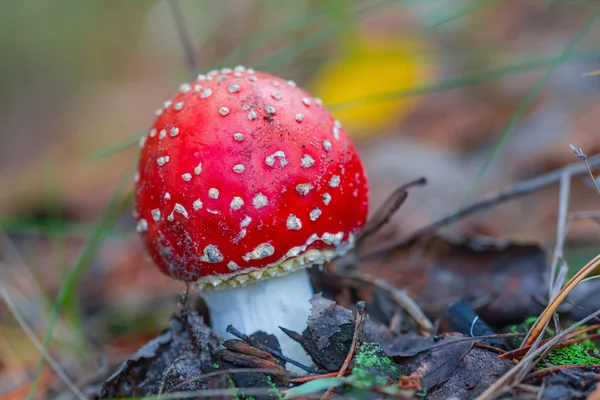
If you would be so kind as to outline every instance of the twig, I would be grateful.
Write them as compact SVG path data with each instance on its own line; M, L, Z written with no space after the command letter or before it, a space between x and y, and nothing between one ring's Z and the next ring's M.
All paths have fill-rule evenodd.
M259 373L271 375L279 375L290 376L291 372L273 369L259 368L232 368L230 369L224 369L207 373L191 379L182 382L170 389L167 393L172 393L176 390L186 385L200 380L222 375L238 373L248 374L253 373ZM158 396L159 398L162 393L162 386Z
M583 162L587 169L598 194L600 194L600 188L596 179L593 174L589 164L588 165L588 160L587 156L583 152L581 148L577 148L570 144L571 145L569 145L578 158L583 161Z
M355 319L355 323L353 336L350 348L346 357L336 377L340 378L344 376L354 355L358 339L361 326L364 319L365 311L365 301L361 301L357 303L357 313ZM321 398L321 400L327 400L333 391L335 386L330 386L332 387L328 388Z
M544 330L548 322L560 304L575 287L589 274L594 271L595 268L600 265L600 253L591 260L572 277L545 309L532 327L529 334L524 341L522 347L531 345Z
M309 382L315 380L327 378L332 378L337 377L338 373L339 372L334 372L330 373L315 375L310 375L297 378L290 379L289 381L292 383L304 383ZM346 372L347 376L348 372Z
M48 352L40 342L31 328L23 318L7 292L2 282L0 282L0 297L2 297L16 320L27 336L41 354L42 356L78 399L86 400L87 398L77 387L58 363Z
M402 307L421 328L430 333L434 332L434 326L421 309L406 293L405 291L396 288L381 279L353 271L348 271L348 272L328 274L332 277L347 278L373 286L385 292L398 306Z
M229 333L249 343L249 344L274 356L292 364L312 374L317 374L321 373L321 372L307 366L284 355L280 352L251 339L249 336L241 332L231 325L229 325L226 330Z
M358 248L363 241L376 232L384 225L388 222L397 210L404 202L408 195L408 190L412 187L425 185L427 182L426 178L422 177L399 187L390 195L367 222L365 226L356 241L355 248Z
M571 177L578 177L582 175L588 174L588 165L590 170L600 167L600 154L587 159L587 166L578 162L560 168L534 178L519 182L509 187L489 195L481 200L471 204L433 223L422 228L418 229L405 238L401 238L361 256L361 259L376 257L387 253L391 250L409 243L424 235L432 232L457 221L457 220L487 209L504 202L528 195L534 192L551 185L559 181L564 171L569 171Z
M505 386L523 370L527 370L538 355L552 348L557 343L580 326L600 315L600 310L597 311L576 323L556 336L547 343L540 347L535 352L528 355L518 364L511 369L477 397L477 400L491 400L496 398L499 393L503 390Z
M564 284L568 267L563 255L564 244L567 234L567 215L569 206L569 202L571 175L567 169L561 174L560 181L559 203L557 229L556 244L554 249L552 262L550 266L549 297L549 302L552 302ZM557 314L555 312L553 316L555 326L557 332L560 328ZM555 277L557 264L560 264L559 278Z
M193 78L198 74L194 47L190 35L189 30L185 22L185 19L178 0L169 0L168 2L174 24L178 34L180 42L184 51L188 69Z

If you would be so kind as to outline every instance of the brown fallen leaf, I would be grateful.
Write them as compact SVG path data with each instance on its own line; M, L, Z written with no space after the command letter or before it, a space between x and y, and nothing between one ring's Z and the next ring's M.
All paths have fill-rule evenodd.
M481 318L491 325L506 325L520 322L528 316L539 314L543 308L537 297L544 296L547 290L546 275L546 255L544 250L535 244L527 243L522 244L474 237L459 239L453 239L438 236L415 241L375 259L360 261L355 268L359 273L378 277L394 287L406 290L409 297L415 301L430 318L440 317L450 303L462 298L469 300L485 300L486 304L475 310ZM330 287L346 283L337 278L335 282L327 282Z

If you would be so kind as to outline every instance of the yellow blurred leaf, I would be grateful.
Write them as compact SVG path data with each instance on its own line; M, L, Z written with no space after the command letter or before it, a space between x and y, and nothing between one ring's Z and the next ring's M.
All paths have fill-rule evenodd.
M339 57L332 60L315 76L309 85L312 93L323 100L327 105L352 101L367 97L372 98L393 92L399 92L426 84L432 77L432 63L426 53L427 47L423 41L413 37L397 37L379 36L363 37L350 35L351 39L345 45L347 49ZM362 137L384 130L402 121L420 99L416 96L387 100L375 101L333 111L334 115L343 123L351 136Z

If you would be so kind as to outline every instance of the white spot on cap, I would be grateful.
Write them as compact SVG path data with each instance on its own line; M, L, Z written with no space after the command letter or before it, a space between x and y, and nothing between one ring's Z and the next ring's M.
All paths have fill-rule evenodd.
M163 110L164 109L160 108L155 111L155 115L158 116L162 115L163 111Z
M146 140L146 136L145 135L141 137L139 143L140 148L143 148L147 139Z
M201 258L201 260L210 263L218 263L222 261L223 261L223 257L217 246L213 245L207 245L204 250L204 254Z
M148 228L148 224L146 220L144 219L140 219L137 224L136 229L138 232L142 232L147 231Z
M313 166L315 162L315 161L310 155L306 154L304 154L301 160L300 165L305 168L309 168Z
M254 74L255 72L256 71L252 68L248 68L247 71L248 74Z
M140 174L139 171L136 171L134 175L134 182L138 183L136 182L138 182L140 178Z
M184 105L184 103L185 102L181 101L174 104L173 108L175 111L179 111L183 109Z
M195 85L194 86L194 93L198 93L202 88L202 86L198 84L197 84Z
M358 189L355 189L353 192L353 197L358 197Z
M162 139L166 138L167 134L167 131L164 129L162 129L159 133L159 140L163 140Z
M191 90L191 86L187 83L185 83L180 86L180 90L182 93L186 93L190 91Z
M243 65L238 65L234 67L234 71L237 71L242 72L246 71L246 67Z
M269 166L274 168L275 162L275 158L279 158L280 166L283 167L288 164L288 161L286 160L286 156L284 152L280 150L279 150L270 155L265 158L265 163Z
M215 188L210 188L208 193L210 198L217 199L219 196L219 190Z
M164 196L165 201L166 200L170 200L171 198L171 196L169 192L166 192Z
M173 137L177 136L179 133L179 128L175 127L172 127L170 130L170 136Z
M331 195L328 193L324 193L322 196L323 203L326 205L328 205L330 203L331 199Z
M265 105L264 108L267 113L271 115L276 113L276 109L272 106L268 105Z
M189 182L192 178L192 175L189 173L185 173L183 174L182 175L182 179L187 182L188 180Z
M246 169L246 167L242 164L238 164L233 167L233 171L237 173L243 173Z
M235 93L240 91L240 85L236 84L233 84L228 87L228 92L231 93Z
M157 208L158 209L153 209L151 212L152 216L154 221L159 221L160 219L161 213L159 209Z
M248 113L248 118L249 120L253 120L257 118L257 115L255 111L253 110Z
M240 226L241 228L245 228L248 227L252 220L253 219L249 216L247 216L241 221Z
M226 68L222 68L220 72L223 74L228 74L234 71L230 68L224 67Z
M209 213L216 214L214 215L219 214L219 211L218 210L214 210L206 208L208 209L206 209Z
M201 209L202 209L203 205L202 201L199 199L198 199L194 201L193 206L194 210L197 211Z
M279 86L279 82L274 80L270 82L272 83L271 84L274 86Z
M157 130L158 129L152 128L149 132L149 137L153 138L154 137L156 136Z
M295 82L293 80L289 80L288 79L287 84L293 87L296 87L297 86Z
M199 176L202 171L202 163L199 163L194 169L194 174Z
M302 122L304 118L303 114L299 113L295 116L296 121L301 122Z
M267 197L261 193L259 193L255 195L253 199L253 206L257 209L259 209L267 205L268 201Z
M168 162L169 162L170 158L169 156L162 156L157 158L157 164L160 166L162 166Z
M215 79L218 83L219 82L227 80L227 76L221 75L220 75Z
M306 97L305 96L302 100L302 101L306 106L310 106L311 104L311 99Z
M302 226L301 222L299 218L292 214L290 214L287 219L286 224L287 229L292 230L300 230Z
M168 101L165 101L163 105L165 109L166 109L171 106L172 102L171 100L166 100Z
M262 243L256 247L253 251L246 254L243 258L245 261L262 259L270 256L274 254L275 249L271 244L267 243Z
M243 141L244 137L245 136L241 133L235 133L233 134L234 140L239 141Z
M324 232L322 237L322 241L327 244L330 245L334 245L336 246L340 244L343 237L343 233L341 232L336 233L338 234L333 234L326 232Z
M195 211L197 211L201 209L202 207L202 200L198 199L191 205L193 206Z
M304 196L309 193L309 192L313 187L310 183L307 183L303 184L298 184L296 187L297 192L301 195Z
M323 145L324 149L328 152L330 152L331 148L331 142L327 139L323 141Z
M330 187L334 188L339 186L340 182L340 177L337 175L333 175L330 180L329 185Z
M243 76L243 74L241 72L237 71L235 72L234 72L233 76L236 78L242 78Z
M226 107L221 107L219 110L219 114L223 116L227 116L225 115L229 114L229 109Z
M251 109L251 106L248 104L243 104L242 107L243 110L246 111Z
M333 130L333 134L335 139L338 140L340 139L340 128L336 126L334 126Z
M255 76L250 76L249 79L250 81L255 82L259 79Z
M185 217L186 218L188 218L188 214L187 211L181 204L177 203L176 203L174 207L174 211L179 213Z
M197 80L202 81L203 81L207 80L207 76L204 74L199 74L197 78Z
M280 93L275 91L271 93L271 97L277 100L280 100L281 99L281 95Z
M233 261L229 261L227 265L228 269L231 271L236 271L240 269L240 267Z
M323 103L322 99L317 97L316 99L315 97L315 102L320 106L324 105L323 104Z
M314 221L322 214L322 211L318 208L316 208L310 212L310 218L313 222Z
M205 99L211 96L212 94L212 90L210 88L206 88L204 89L203 89L200 95L200 98Z
M242 198L236 196L236 197L233 198L230 204L231 209L236 210L240 209L243 206L244 202Z

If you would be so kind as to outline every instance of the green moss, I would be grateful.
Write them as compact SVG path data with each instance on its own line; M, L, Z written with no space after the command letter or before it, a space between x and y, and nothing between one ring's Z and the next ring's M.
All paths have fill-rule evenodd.
M352 370L352 376L358 384L365 387L378 386L385 386L391 382L395 382L398 378L399 373L398 369L386 355L381 350L378 344L374 343L366 342L361 345L356 354L354 366Z
M575 365L598 364L600 363L600 359L590 355L587 351L592 350L597 350L595 345L591 340L587 339L583 341L566 347L553 349L543 359L548 363L554 365Z

